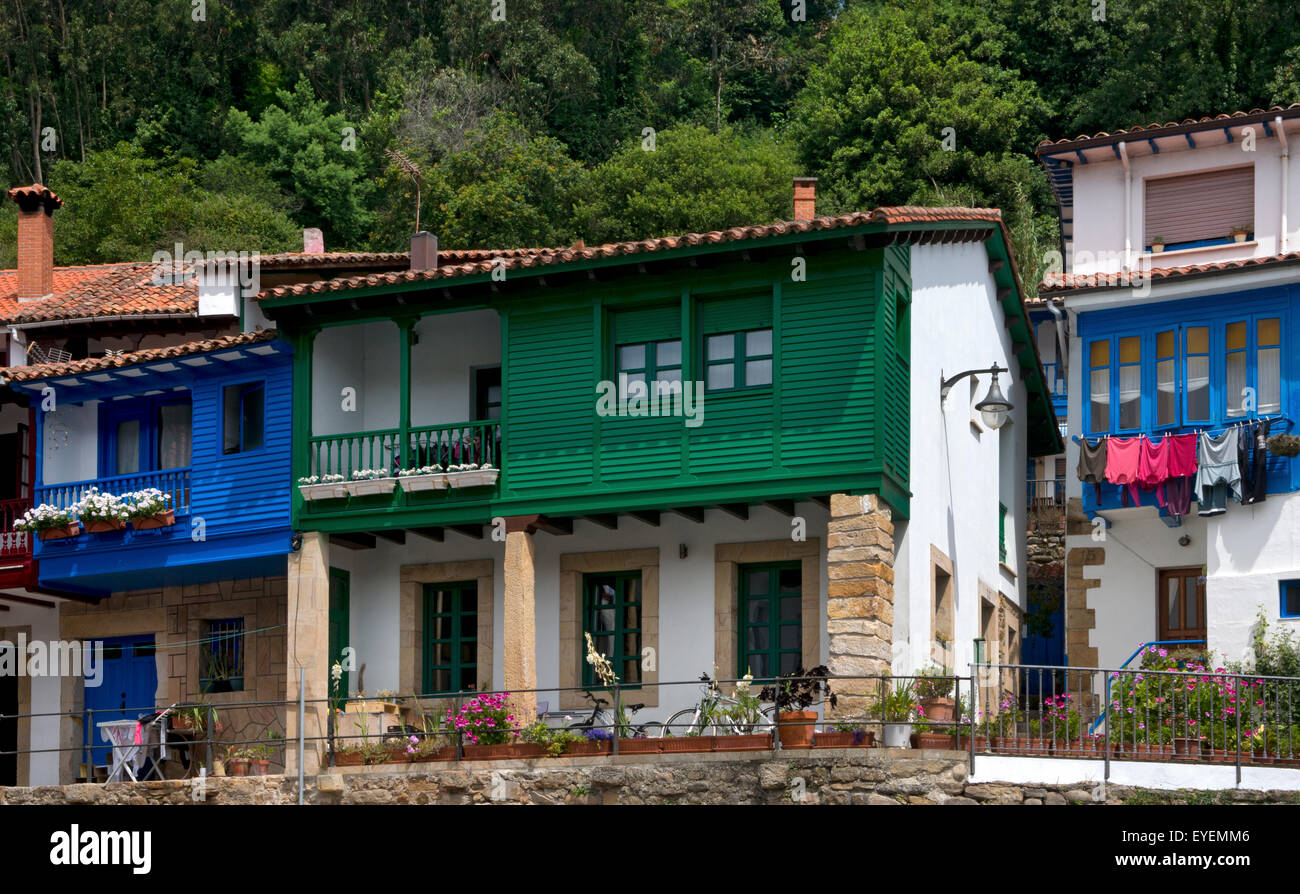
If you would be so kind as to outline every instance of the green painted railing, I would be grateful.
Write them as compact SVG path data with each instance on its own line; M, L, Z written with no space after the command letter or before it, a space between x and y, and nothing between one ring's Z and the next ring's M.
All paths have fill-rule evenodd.
M312 436L309 440L309 474L315 476L342 475L349 479L357 470L386 468L394 476L400 469L436 465L446 468L452 465L474 464L480 466L488 464L501 469L501 428L498 420L488 420L409 428L404 432L397 428L334 435Z

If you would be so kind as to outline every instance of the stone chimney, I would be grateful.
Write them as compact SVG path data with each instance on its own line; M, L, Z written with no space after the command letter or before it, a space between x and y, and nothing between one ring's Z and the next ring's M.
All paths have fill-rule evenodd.
M324 252L323 232L318 228L305 228L303 231L303 252L307 254L320 254Z
M432 270L438 267L438 242L436 236L426 231L421 231L412 235L410 246L410 270L415 271Z
M819 178L811 177L797 177L793 179L794 193L794 220L811 220L815 218L816 185Z
M19 207L17 238L18 295L19 302L36 300L50 296L53 292L53 211L63 205L62 199L40 183L29 186L12 188L7 194Z

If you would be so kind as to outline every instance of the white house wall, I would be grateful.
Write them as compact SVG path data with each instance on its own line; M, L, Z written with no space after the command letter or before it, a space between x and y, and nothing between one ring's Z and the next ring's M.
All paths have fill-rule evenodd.
M979 582L1024 606L1024 529L1026 446L1026 391L1019 380L1018 363L1013 357L983 243L914 247L912 251L911 447L910 452L911 518L903 528L895 571L895 673L910 673L930 663L933 633L930 629L931 545L946 555L953 565L956 599L954 671L965 672L974 657L974 639L980 636ZM943 407L940 403L940 380L971 368L989 368L995 363L1015 372L1001 376L1001 385L1016 409L1000 431L985 430L972 406L987 393L990 376L978 376L973 399L969 378L956 383ZM1014 576L1000 566L998 546L998 502L1008 505L1006 565L1017 572ZM999 441L1010 438L1009 456L1003 456Z
M490 309L460 313L426 316L414 327L418 340L411 348L411 424L417 426L471 421L472 368L499 366L501 361L501 324L499 315Z
M61 678L55 675L30 678L30 712L34 715L42 714L52 716L33 716L30 720L30 741L26 744L20 741L19 748L51 748L60 741L59 720L61 689ZM0 628L8 629L30 627L26 641L57 642L59 637L59 621L57 611L53 609L7 602L9 609L0 616ZM55 751L42 751L30 754L29 785L58 785L59 752ZM38 594L29 594L38 598L49 599Z
M92 479L98 477L98 401L89 401L82 404L58 403L55 412L46 414L42 435L43 465L43 480L46 485Z

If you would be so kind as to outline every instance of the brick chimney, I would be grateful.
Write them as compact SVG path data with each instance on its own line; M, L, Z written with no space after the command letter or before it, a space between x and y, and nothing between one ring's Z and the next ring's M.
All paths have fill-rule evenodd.
M318 228L305 228L303 231L303 252L309 254L324 253L324 243L322 230Z
M438 267L438 241L436 236L426 231L421 231L412 235L410 245L410 270L415 271L432 270Z
M37 300L51 295L53 291L53 211L63 205L62 199L40 183L29 186L10 189L7 194L19 207L17 238L18 295L19 302Z
M811 177L797 177L793 179L794 191L794 220L813 220L815 215L816 184L819 178Z

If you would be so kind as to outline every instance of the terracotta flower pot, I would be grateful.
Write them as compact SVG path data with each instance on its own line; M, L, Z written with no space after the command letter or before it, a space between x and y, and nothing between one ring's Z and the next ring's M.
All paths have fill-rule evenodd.
M132 520L132 525L134 529L138 531L149 530L172 526L175 524L175 515L174 510L169 509L156 515L144 518L140 518Z
M869 748L875 746L875 731L863 731L859 733L835 731L816 733L814 739L814 748L845 748L852 747Z
M265 776L269 775L270 759L252 759L249 763L250 775L255 776Z
M432 762L451 761L455 759L456 755L456 750L455 746L444 746L423 754L418 753L409 757L412 762Z
M924 719L937 722L952 721L955 715L955 701L950 698L932 698L920 700L920 706L923 712Z
M660 753L660 744L662 740L654 738L620 738L618 744L619 754L655 754Z
M978 752L987 752L996 751L998 746L998 738L995 736L991 736L980 734L974 736L974 750ZM958 750L966 751L970 750L970 737L967 735L960 735L958 739Z
M595 755L612 753L612 743L608 740L600 741L588 740L588 741L568 743L565 747L565 755Z
M1173 740L1173 750L1174 756L1185 760L1196 759L1200 759L1202 755L1202 742L1200 738L1186 737L1180 737Z
M1016 735L1012 737L999 737L1000 750L1006 753L1030 756L1043 756L1051 754L1052 746L1052 740L1041 737L1033 737L1021 735Z
M119 519L108 519L106 520L94 520L83 523L86 531L89 533L106 533L124 530L126 526L126 521Z
M73 522L68 525L54 528L50 528L39 531L38 536L42 541L46 541L73 538L79 536L81 532L81 526L78 522Z
M249 772L250 762L248 758L231 758L226 761L226 767L230 776L239 777L243 777L247 776Z
M779 712L777 721L782 749L812 749L817 713L814 711L799 711L797 712Z
M954 736L944 733L916 733L911 738L912 748L923 750L953 750L956 746L956 740Z
M511 744L477 745L467 744L463 746L463 757L467 760L490 760L509 759L517 756L513 750L516 746Z
M350 766L360 766L364 764L363 755L359 752L335 752L334 764L341 767Z
M676 736L674 737L666 737L660 740L662 753L688 753L709 751L713 749L713 736Z
M714 741L713 750L720 752L767 750L771 749L773 744L771 734L729 734L712 737Z

